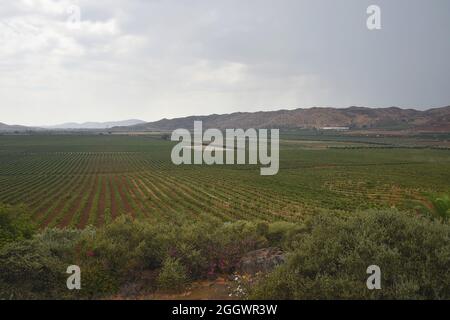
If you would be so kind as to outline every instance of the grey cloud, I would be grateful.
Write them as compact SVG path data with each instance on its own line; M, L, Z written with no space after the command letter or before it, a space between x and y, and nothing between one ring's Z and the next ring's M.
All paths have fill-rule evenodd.
M357 0L334 1L330 0L250 0L246 1L174 0L98 0L73 0L81 7L84 26L77 32L63 30L64 16L26 9L16 4L2 4L0 23L14 18L18 21L28 21L30 15L40 23L40 42L24 37L25 46L9 37L0 50L0 96L3 102L1 122L53 123L69 121L102 121L133 117L154 120L164 117L205 113L218 113L287 107L328 106L344 107L348 105L422 107L449 105L450 45L448 31L450 27L450 2L443 0L428 2L417 0L377 1ZM366 27L366 7L375 3L381 7L383 30L370 32ZM34 0L42 7L58 0ZM108 23L114 23L114 32L108 32Z

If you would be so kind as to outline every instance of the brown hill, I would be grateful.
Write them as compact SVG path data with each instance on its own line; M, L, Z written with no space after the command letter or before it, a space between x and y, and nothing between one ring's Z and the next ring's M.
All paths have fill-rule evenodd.
M204 128L217 128L221 129L232 128L278 128L282 129L336 127L349 127L353 129L375 129L398 130L431 131L443 131L450 132L450 106L439 108L422 111L411 109L403 109L395 107L387 108L376 108L352 107L343 109L331 108L318 108L287 110L247 113L236 113L219 115L215 114L207 116L194 116L172 119L163 119L158 121L127 127L119 127L114 130L153 131L169 131L179 128L192 129L194 120L202 120Z

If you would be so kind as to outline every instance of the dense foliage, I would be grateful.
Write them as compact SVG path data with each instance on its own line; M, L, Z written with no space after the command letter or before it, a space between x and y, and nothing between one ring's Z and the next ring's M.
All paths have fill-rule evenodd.
M446 195L432 199L433 211L433 213L443 221L446 222L450 219L450 198L448 195Z
M252 250L275 246L283 248L288 254L288 261L269 274L261 277L255 286L250 288L250 297L269 299L357 299L361 298L450 299L450 293L450 225L439 221L392 210L374 210L349 214L333 215L326 212L310 217L303 223L277 222L273 223L240 221L229 223L217 222L186 222L175 226L162 223L150 224L144 221L122 217L100 229L88 228L84 230L48 229L33 236L20 236L0 247L0 298L11 299L27 298L38 299L70 298L85 299L108 297L118 294L127 295L130 288L135 288L134 294L143 294L156 291L173 292L183 290L190 281L214 277L219 274L231 274L242 256ZM70 292L66 287L66 268L73 264L80 265L82 272L82 290ZM382 271L382 290L369 291L366 286L366 270L369 265L379 265ZM17 222L15 218L0 220L11 230L11 234L19 234L27 224L21 215L17 215ZM8 207L15 212L20 208Z
M0 249L0 299L45 299L68 298L72 297L66 286L66 268L73 263L73 259L75 252L75 246L86 231L83 232L75 230L47 230L42 233L36 235L31 239L17 241L8 243Z
M35 231L35 227L33 223L29 214L24 206L13 206L5 205L0 203L0 248L1 248L8 243L24 239L30 239Z
M179 291L183 290L188 282L188 278L187 274L186 269L178 260L171 258L167 258L163 263L162 267L160 271L157 279L158 283L158 287L162 290L169 291Z
M306 223L304 231L293 240L295 248L290 256L289 261L260 282L253 292L253 298L276 299L450 299L450 225L389 210L356 213L342 217L324 214L313 217ZM366 268L370 265L380 266L382 273L382 289L370 291L366 286Z
M93 265L97 268L101 267L104 273L117 280L117 286L122 286L131 281L138 279L143 272L150 270L161 270L164 274L158 278L161 289L171 291L168 284L178 282L170 279L175 278L195 280L218 274L231 272L241 256L249 251L263 247L268 245L267 239L259 234L255 223L239 221L232 223L209 223L203 222L187 223L180 225L168 225L164 223L150 224L145 221L135 220L125 217L121 217L95 234L85 238L80 245L79 257L78 261L83 269L91 269ZM174 285L174 289L179 289L178 285Z

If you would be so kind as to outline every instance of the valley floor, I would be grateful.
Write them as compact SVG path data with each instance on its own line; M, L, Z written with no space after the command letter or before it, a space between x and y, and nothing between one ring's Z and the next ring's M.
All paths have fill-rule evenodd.
M361 139L345 137L329 139L305 138L293 136L284 137L281 147L279 175L269 177L259 176L259 166L176 166L171 163L170 154L173 143L154 136L92 136L0 136L0 202L12 204L24 203L29 206L37 223L42 227L69 227L84 228L88 225L101 226L122 215L177 223L180 219L259 220L273 221L277 220L296 221L323 209L335 211L386 207L411 208L424 202L424 196L448 191L450 176L450 149L423 148L423 141L417 141L418 149L408 139L401 146L397 137L392 144L382 139Z

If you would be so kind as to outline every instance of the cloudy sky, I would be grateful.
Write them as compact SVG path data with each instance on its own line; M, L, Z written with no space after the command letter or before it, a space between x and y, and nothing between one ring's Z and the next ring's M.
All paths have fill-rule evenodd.
M450 104L450 0L341 0L77 0L0 0L0 122L12 124L40 125L74 121L104 121L137 118L150 121L166 117L316 106L397 106L423 109ZM370 31L366 28L367 6L375 4L381 8L382 30ZM77 23L79 7L81 20Z

